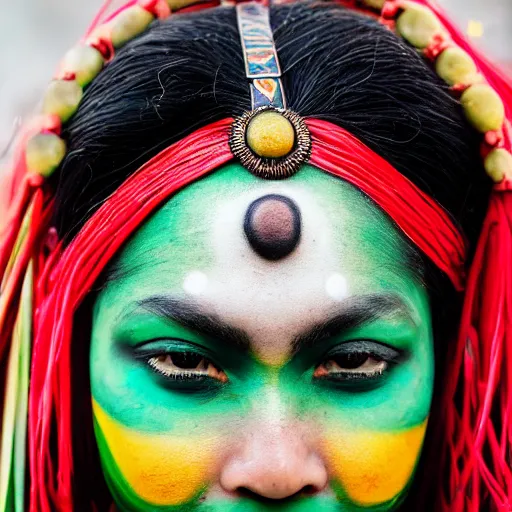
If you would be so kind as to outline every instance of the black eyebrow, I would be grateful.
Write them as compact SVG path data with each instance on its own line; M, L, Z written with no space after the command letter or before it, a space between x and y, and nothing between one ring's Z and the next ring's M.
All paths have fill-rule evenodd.
M201 334L219 340L226 341L232 345L244 351L249 351L250 345L250 340L248 335L242 330L229 325L224 322L215 315L204 311L197 305L189 301L185 301L168 296L162 295L147 298L142 300L137 303L138 306L155 315L178 323L183 326Z
M409 322L415 325L411 312L401 298L393 294L367 294L369 295L357 296L347 299L340 304L341 310L334 314L331 318L315 325L305 333L297 336L292 343L292 353L295 354L303 348L309 348L319 342L373 321L381 318L385 318L400 315L405 316Z

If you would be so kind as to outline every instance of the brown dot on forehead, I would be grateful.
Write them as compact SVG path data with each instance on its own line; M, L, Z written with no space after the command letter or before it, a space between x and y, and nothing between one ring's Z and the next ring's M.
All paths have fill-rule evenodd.
M249 207L245 215L244 230L250 245L257 254L266 259L275 261L283 258L290 254L299 243L301 232L301 219L300 212L296 204L289 198L281 195L271 194L262 197L254 201Z

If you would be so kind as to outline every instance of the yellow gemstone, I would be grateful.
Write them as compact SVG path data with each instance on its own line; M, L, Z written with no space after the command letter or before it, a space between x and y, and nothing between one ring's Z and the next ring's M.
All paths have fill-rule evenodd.
M49 177L60 164L64 157L66 152L66 146L64 141L58 135L51 133L42 133L34 136L27 142L26 151L26 159L27 169L31 172L37 173L45 177Z
M406 4L404 12L398 18L396 24L396 28L399 34L411 44L417 48L422 49L427 47L435 35L441 32L442 28L441 24L436 15L429 9L423 6L416 4Z
M120 12L112 21L112 25L111 40L114 47L118 48L134 38L147 29L149 25L154 19L153 15L138 5L133 5Z
M89 84L99 73L102 69L104 64L104 60L100 52L96 49L90 46L85 45L81 45L73 48L66 54L62 62L60 70L61 75L73 73L78 84L83 87Z
M486 172L495 183L500 183L504 178L512 179L512 155L507 150L499 148L501 149L495 149L489 153L484 162Z
M479 132L484 133L488 131L495 131L501 129L505 116L505 112L504 105L499 95L488 84L474 84L464 91L461 97L461 102L465 112L466 116L470 122Z
M363 2L366 6L377 9L382 9L386 1L387 0L363 0Z
M478 72L476 65L470 55L459 47L451 47L443 51L437 59L435 65L437 74L450 86L457 85L469 85L475 82Z
M274 111L264 111L253 118L249 123L246 133L247 144L253 152L262 157L269 158L275 158L284 157L292 151L295 143L295 131L291 122L281 114Z
M54 80L49 85L46 91L43 102L43 113L53 115L57 115L64 124L76 111L82 98L83 92L81 86L74 80Z

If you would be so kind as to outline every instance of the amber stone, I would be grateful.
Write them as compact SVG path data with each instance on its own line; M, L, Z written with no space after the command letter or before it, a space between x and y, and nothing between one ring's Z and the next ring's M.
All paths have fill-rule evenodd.
M287 156L292 150L295 143L295 131L292 123L279 112L271 111L265 111L258 114L249 122L246 133L246 140L248 145L253 152L259 156L267 158L277 158Z

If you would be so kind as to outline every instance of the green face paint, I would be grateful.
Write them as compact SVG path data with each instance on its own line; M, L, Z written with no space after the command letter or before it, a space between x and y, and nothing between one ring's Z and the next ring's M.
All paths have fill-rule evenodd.
M157 212L135 235L121 253L94 307L90 365L96 434L106 478L120 511L188 510L224 512L279 510L294 512L313 510L351 512L396 510L410 482L423 440L433 387L433 346L427 293L407 266L405 242L386 216L353 187L310 166L281 183L259 180L234 163L181 191ZM251 249L243 232L244 215L253 200L268 194L280 194L291 198L301 211L302 227L300 243L290 255L279 261L264 260ZM247 497L240 489L268 498L281 498L278 503ZM301 495L304 485L317 490L313 495Z

